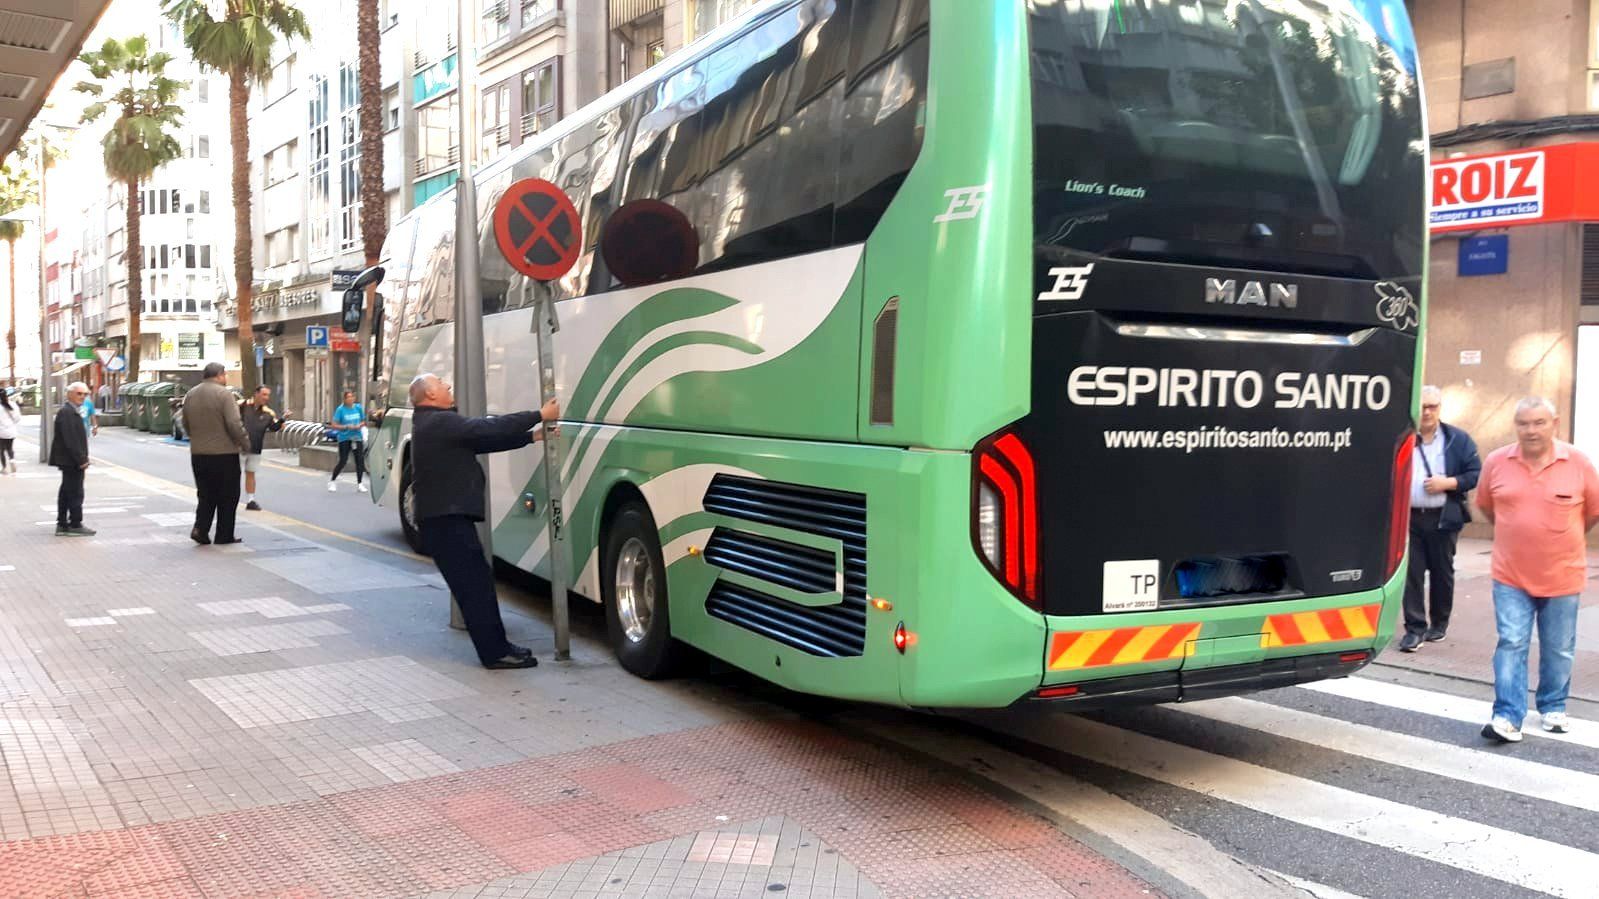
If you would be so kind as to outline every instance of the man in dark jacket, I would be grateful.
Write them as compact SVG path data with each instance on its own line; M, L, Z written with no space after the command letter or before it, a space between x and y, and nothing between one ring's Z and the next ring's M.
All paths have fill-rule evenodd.
M251 398L240 406L241 421L249 440L249 450L241 458L244 475L244 500L248 511L260 511L262 507L258 504L255 497L257 474L261 464L266 433L280 431L289 413L286 409L281 417L268 405L271 398L271 387L260 384Z
M85 475L90 463L88 447L88 435L81 408L89 393L87 386L81 382L74 382L66 388L67 398L58 411L54 422L53 435L48 462L61 470L61 483L58 493L57 525L55 535L60 536L92 536L97 532L82 525Z
M543 428L535 435L532 429L542 421L554 424L559 418L559 405L553 397L537 412L528 411L487 418L468 418L455 411L452 385L431 374L422 374L411 383L410 396L414 409L412 442L413 502L422 540L454 596L482 664L489 669L529 668L538 665L530 650L508 642L499 609L493 574L477 532L477 523L485 520L485 479L476 455L520 449L545 436Z
M1426 642L1441 641L1446 635L1453 602L1455 549L1460 531L1470 518L1465 495L1477 486L1481 468L1477 447L1467 432L1441 422L1442 391L1431 385L1422 387L1420 424L1413 462L1410 531L1410 558L1403 604L1406 631L1400 642L1401 651L1414 652ZM1430 590L1424 600L1424 579L1430 575Z

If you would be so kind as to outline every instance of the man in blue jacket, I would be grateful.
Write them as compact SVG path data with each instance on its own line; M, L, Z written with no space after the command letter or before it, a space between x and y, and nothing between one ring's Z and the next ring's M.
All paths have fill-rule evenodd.
M1414 652L1426 642L1435 642L1445 638L1452 608L1454 588L1454 556L1459 533L1470 518L1465 495L1477 486L1481 468L1477 447L1467 432L1441 422L1442 393L1436 386L1422 387L1420 424L1413 461L1410 530L1410 558L1404 600L1405 633L1400 642L1401 652ZM1430 576L1430 588L1424 600L1424 579Z
M554 427L560 415L559 403L552 398L537 412L529 411L484 418L468 418L455 411L452 385L431 374L422 374L411 382L410 397L414 411L412 449L414 509L422 540L454 596L482 665L491 669L532 668L538 664L531 651L508 641L498 605L493 574L475 525L485 520L485 481L476 455L520 449L547 435L545 428L534 434L533 429L543 421Z

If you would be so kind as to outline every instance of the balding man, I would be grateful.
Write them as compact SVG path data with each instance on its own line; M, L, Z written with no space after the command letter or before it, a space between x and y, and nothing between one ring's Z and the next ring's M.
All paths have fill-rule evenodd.
M485 481L476 455L518 449L544 437L546 431L532 432L541 422L557 422L561 411L556 399L549 399L540 410L483 418L468 418L456 412L452 386L433 374L421 374L410 384L410 399L414 410L412 446L414 509L423 542L455 598L481 663L489 669L531 668L538 664L531 651L508 641L498 605L493 574L475 526L485 520Z
M196 486L197 502L195 523L189 536L199 545L224 545L242 542L235 534L236 515L240 494L240 458L251 449L249 437L244 427L236 399L226 385L226 368L218 363L209 363L202 372L202 382L187 392L183 403L184 421L190 440L191 466ZM213 518L216 524L215 540L210 535Z
M1489 723L1481 730L1484 737L1502 742L1520 742L1527 705L1529 641L1536 620L1540 646L1539 673L1536 702L1544 731L1567 733L1570 725L1566 710L1575 648L1580 595L1586 583L1585 533L1599 522L1599 473L1585 454L1555 436L1558 417L1552 402L1531 396L1518 404L1515 411L1516 443L1491 452L1483 467L1477 503L1494 530L1492 557L1493 595L1498 641L1493 660L1496 696Z
M1445 639L1454 599L1454 559L1459 533L1470 518L1465 495L1477 486L1481 468L1478 450L1469 433L1441 422L1442 391L1430 385L1422 387L1420 420L1412 464L1411 513L1409 528L1410 559L1403 603L1405 631L1400 643L1400 651L1413 652L1426 643ZM1431 591L1423 592L1429 578Z
M57 412L53 428L53 440L50 447L49 463L61 471L61 484L58 491L58 499L56 536L92 536L97 532L82 525L86 469L90 466L88 446L88 434L81 409L88 396L88 386L81 382L73 382L66 387L66 400Z

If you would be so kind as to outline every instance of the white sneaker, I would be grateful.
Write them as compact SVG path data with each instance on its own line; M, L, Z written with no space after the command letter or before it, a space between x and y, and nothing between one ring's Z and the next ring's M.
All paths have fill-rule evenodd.
M329 480L327 488L328 492L337 492L337 485L336 481Z
M364 494L369 492L368 487L363 483L359 483L357 486L357 491Z
M1523 736L1519 728L1507 719L1496 715L1490 722L1484 726L1481 733L1484 737L1506 743L1512 743L1521 741Z
M1541 715L1542 727L1545 731L1564 734L1569 732L1570 724L1566 711L1545 713Z

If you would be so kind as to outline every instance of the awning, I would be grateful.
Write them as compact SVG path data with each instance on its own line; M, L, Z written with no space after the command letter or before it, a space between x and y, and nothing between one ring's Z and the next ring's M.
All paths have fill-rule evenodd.
M0 0L0 158L9 154L42 106L46 97L65 69L77 56L89 33L109 3L105 0Z
M58 378L67 376L91 364L93 360L76 360L71 364L52 373L52 377Z

